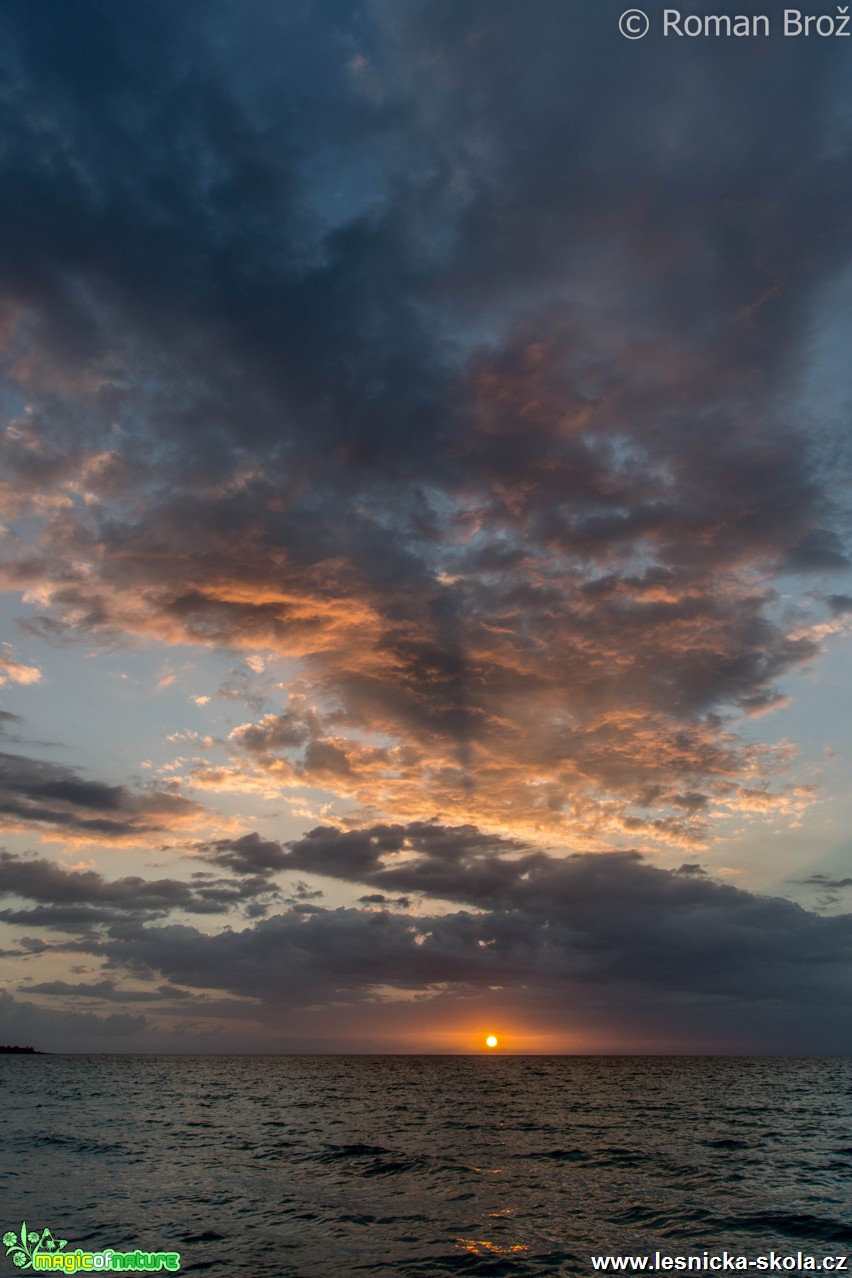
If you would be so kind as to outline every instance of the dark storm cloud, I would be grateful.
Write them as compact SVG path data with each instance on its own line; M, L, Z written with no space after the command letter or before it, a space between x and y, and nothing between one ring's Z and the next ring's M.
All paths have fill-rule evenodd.
M398 891L459 904L485 912L528 916L533 926L585 927L584 917L593 913L596 921L587 927L606 936L606 943L629 954L634 940L668 929L676 918L688 934L706 904L717 928L729 906L733 931L745 928L745 908L780 924L785 916L802 923L804 913L792 903L760 897L711 880L698 863L685 863L672 872L647 865L637 852L553 856L517 841L487 835L471 827L446 827L431 822L413 822L407 825L379 826L347 831L321 826L287 845L276 844L276 869L322 875L372 887L375 891L358 899L364 904L410 905L410 898L387 895ZM232 843L223 840L200 850L217 863L227 863ZM840 889L852 882L815 874L802 882L826 889ZM718 963L727 966L725 952L720 952ZM818 916L809 916L815 929L819 930ZM779 945L784 945L782 928L778 935ZM768 929L762 943L768 945Z
M406 896L402 896L394 898L388 897L382 893L369 893L358 898L358 902L362 904L375 905L395 906L402 909L410 910L412 903L412 899Z
M92 936L97 926L119 920L126 916L121 911L111 908L93 907L85 905L41 905L25 909L7 909L0 912L0 920L14 925L42 927L59 931Z
M48 1040L59 1045L59 1050L86 1050L93 1040L101 1046L105 1040L116 1039L123 1050L127 1049L127 1039L141 1032L147 1025L145 1016L122 1013L113 1013L105 1017L90 1013L44 1009L30 1002L16 999L6 991L0 991L0 1036L6 1042L32 1045Z
M317 827L302 839L284 846L274 841L264 841L255 833L233 840L216 840L199 846L199 853L214 862L242 872L306 869L359 882L367 882L385 857L413 850L437 866L479 863L488 864L501 854L524 849L525 845L519 841L488 835L471 826L447 828L432 822L414 822L407 825L377 825L369 828L343 832L333 827Z
M851 993L852 918L816 915L789 901L756 895L710 879L695 862L670 871L654 867L636 853L585 854L559 858L475 830L420 822L344 832L323 827L263 858L282 869L319 873L370 886L360 908L327 909L297 898L286 910L244 928L208 934L165 919L169 911L206 910L205 888L167 880L149 883L62 871L48 863L0 859L4 888L30 900L57 903L4 914L5 922L51 926L51 910L66 912L60 928L75 935L64 948L93 956L115 971L152 984L126 1001L178 998L171 986L228 995L239 1001L258 1000L258 1015L272 1026L282 1009L365 1008L387 1026L397 1003L382 1004L388 993L425 1000L454 1015L468 1015L479 997L496 998L560 1027L600 1015L654 1038L677 1016L688 1040L701 1032L733 1046L750 1043L757 1024L766 1041L788 1050L807 1023L812 1049L848 1050L849 1042L837 1028ZM123 999L121 983L109 973L90 983L42 982L28 991L42 996ZM429 906L430 896L454 904L446 913ZM225 843L206 848L213 858L229 854Z
M711 880L692 862L672 872L647 865L637 853L579 855L560 859L473 830L414 823L345 832L321 827L289 846L280 868L298 868L390 890L407 890L464 904L478 912L404 918L345 911L280 916L260 925L256 934L225 938L214 984L220 982L231 959L250 989L245 960L255 945L266 957L280 944L280 997L290 1001L305 989L309 1000L317 996L319 971L337 993L384 979L400 986L439 983L551 987L551 982L636 982L637 987L746 1000L776 998L795 1003L813 997L825 1003L841 997L848 981L843 969L852 947L850 918L824 919L784 900L762 897ZM208 942L187 930L170 930L164 940L204 950ZM159 968L173 979L195 984L201 972L179 966ZM382 891L362 898L363 903L382 904L387 896ZM275 964L268 964L266 981L272 997Z
M820 1007L830 1019L848 1000L852 929L850 917L824 918L785 900L763 897L715 882L689 863L676 872L654 868L635 854L582 855L559 860L536 853L496 864L462 851L468 832L435 831L441 837L438 855L377 874L352 866L352 879L433 886L476 908L443 914L398 915L372 909L292 909L244 931L205 936L190 927L125 925L92 945L93 951L131 972L155 970L180 985L261 996L272 1006L301 1007L370 1001L376 988L440 994L449 1004L495 988L545 1010L559 1024L603 998L612 1014L633 1017L658 1030L686 998L730 1042L749 1040L751 1016L774 1023L773 1033L794 1040L801 1018ZM385 849L391 841L383 830L377 835Z
M130 915L160 917L176 910L202 914L221 914L238 906L262 903L277 894L266 878L255 876L232 880L197 874L191 884L175 879L148 880L136 875L109 881L93 870L69 871L44 858L24 858L0 849L0 896L15 896L39 903L36 909L2 911L2 917L9 922L51 926L68 930L77 926L114 921Z
M212 854L210 859L240 874L267 874L275 870L288 868L289 860L287 854L276 841L262 840L256 832L230 841L215 841L208 849Z
M320 732L298 717L245 728L239 742L258 768L355 798L364 810L410 817L436 808L481 817L685 842L705 836L711 798L725 800L761 760L726 728L729 708L756 715L780 702L779 679L818 653L820 637L770 583L776 572L837 572L847 564L831 435L842 427L803 393L826 320L824 288L851 266L849 138L842 51L780 41L764 61L741 41L675 48L653 38L637 49L617 35L615 10L544 0L533 22L520 5L424 3L300 7L150 4L130 14L94 0L65 11L15 0L1 15L3 67L0 248L5 373L27 406L4 436L9 514L48 494L40 543L10 534L4 576L11 589L37 589L51 609L28 623L44 636L139 636L297 657L337 724ZM379 733L394 746L356 749L363 733ZM254 696L235 678L222 695Z
M169 986L162 986L152 991L121 989L113 979L87 983L71 983L59 980L50 982L35 983L20 987L18 993L93 998L107 1001L130 1002L162 1002L165 997L189 997L185 991Z
M6 108L6 169L17 195L6 207L3 229L11 242L6 273L14 293L33 307L55 359L127 357L121 342L114 343L99 304L128 326L127 336L173 372L163 341L176 344L179 369L190 393L184 409L168 407L169 427L191 432L201 418L210 428L208 455L196 459L199 474L229 468L237 413L243 438L267 446L284 413L312 416L322 444L379 456L398 412L418 415L410 379L422 385L425 371L418 323L408 295L421 273L411 252L413 193L375 222L351 217L354 193L342 204L347 225L331 231L312 207L311 193L324 169L342 158L375 170L375 182L366 179L368 202L386 193L385 136L399 143L399 120L352 88L352 36L337 24L345 9L312 23L294 11L258 11L245 22L228 5L180 9L157 3L143 14L122 16L103 3L81 7L75 21L50 8L39 15L16 5L5 11L5 59L20 97ZM210 380L208 357L226 351L233 361ZM241 51L235 62L221 60L221 40ZM42 482L50 461L29 460ZM284 438L283 450L302 452L299 438Z
M197 817L201 811L198 805L180 796L157 790L134 792L123 786L85 780L73 768L22 756L0 753L0 819L8 826L47 826L65 832L69 838L84 837L93 840L138 840L161 830L173 830L182 823Z

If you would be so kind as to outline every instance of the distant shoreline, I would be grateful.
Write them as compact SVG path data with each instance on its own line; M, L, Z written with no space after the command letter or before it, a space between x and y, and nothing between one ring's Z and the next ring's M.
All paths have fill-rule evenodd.
M0 1054L45 1054L30 1046L4 1045L0 1045Z

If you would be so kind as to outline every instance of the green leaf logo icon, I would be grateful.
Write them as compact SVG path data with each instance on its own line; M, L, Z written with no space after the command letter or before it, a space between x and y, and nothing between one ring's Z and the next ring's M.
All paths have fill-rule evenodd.
M64 1249L67 1245L67 1240L56 1237L50 1229L46 1228L42 1230L28 1229L25 1220L21 1225L19 1233L8 1229L3 1235L3 1243L6 1248L6 1256L11 1257L13 1264L19 1268L34 1268L33 1260L36 1254L42 1251L51 1253Z

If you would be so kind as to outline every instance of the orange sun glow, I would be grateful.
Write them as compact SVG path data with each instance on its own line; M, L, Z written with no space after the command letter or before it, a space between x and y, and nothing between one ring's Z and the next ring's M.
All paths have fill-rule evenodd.
M495 1035L491 1034L486 1037L485 1041L487 1048L496 1048L498 1045L498 1039Z

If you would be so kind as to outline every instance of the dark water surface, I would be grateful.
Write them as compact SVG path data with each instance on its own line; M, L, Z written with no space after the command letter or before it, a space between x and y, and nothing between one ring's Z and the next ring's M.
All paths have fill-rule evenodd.
M852 1255L852 1063L849 1059L485 1057L0 1056L2 1233L22 1220L62 1235L72 1248L179 1250L182 1272L278 1278L332 1278L336 1275L588 1275L590 1253L685 1253L726 1248L751 1256L770 1251Z

